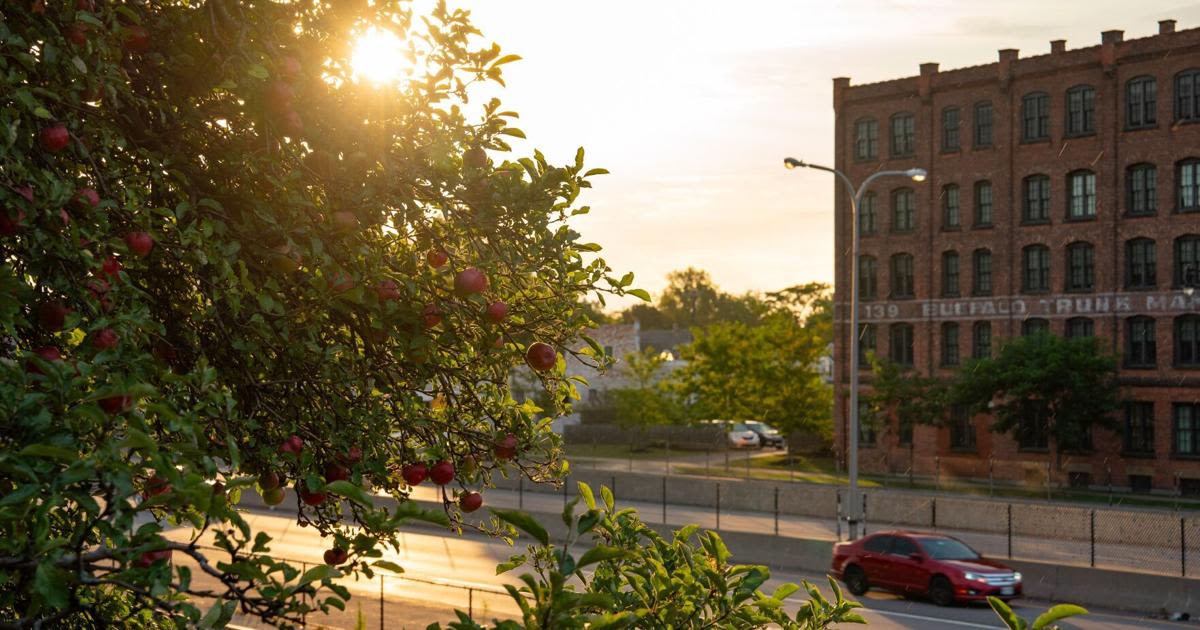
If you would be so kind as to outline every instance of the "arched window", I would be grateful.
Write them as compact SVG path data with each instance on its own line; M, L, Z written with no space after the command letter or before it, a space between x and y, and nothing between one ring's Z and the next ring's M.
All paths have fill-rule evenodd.
M892 232L912 232L915 228L915 192L911 189L903 188L892 192L893 219L892 226Z
M993 143L993 108L990 101L985 101L974 104L974 147L979 148L990 147Z
M859 225L860 235L866 236L877 233L879 221L878 219L877 196L875 192L867 192L863 197L859 207Z
M904 323L897 323L889 325L889 356L892 361L903 366L910 366L914 364L913 353L913 325Z
M1175 287L1196 287L1200 282L1200 235L1188 234L1175 238Z
M961 225L960 191L958 186L954 184L948 184L942 188L943 226L944 229L959 229Z
M1125 246L1126 260L1126 287L1130 289L1141 289L1154 288L1156 284L1156 244L1154 240L1147 238L1135 238L1127 241Z
M974 188L974 227L986 227L993 225L993 194L992 185L990 181L983 180L975 183Z
M1022 290L1029 293L1044 292L1048 291L1050 287L1050 257L1049 248L1044 245L1036 244L1024 247L1022 251Z
M947 297L954 297L960 295L960 274L959 255L955 250L943 252L942 257L942 296Z
M1050 106L1049 95L1044 92L1034 92L1024 96L1022 100L1022 141L1034 141L1048 139L1050 135L1049 126L1049 112Z
M978 321L973 326L973 345L972 354L973 358L980 359L990 358L992 349L992 330L991 323L987 321Z
M1086 170L1080 170L1069 173L1067 181L1068 203L1068 219L1087 219L1096 217L1096 177L1094 172Z
M915 151L915 117L909 112L896 113L891 118L891 138L890 153L891 157L904 157L913 155Z
M992 295L992 256L990 250L982 248L974 251L972 256L973 268L973 295L980 296L985 296Z
M910 298L914 296L914 280L913 255L905 253L899 253L891 256L890 263L891 271L890 298Z
M1156 79L1151 76L1140 76L1129 80L1126 85L1126 128L1138 128L1156 125Z
M1050 221L1050 180L1048 176L1041 174L1033 174L1024 178L1022 184L1023 192L1022 223L1044 223Z
M960 349L959 345L960 328L958 323L954 322L946 322L941 325L941 366L954 366L959 364L960 360Z
M1043 333L1048 333L1050 328L1049 320L1042 318L1028 318L1022 321L1022 336L1030 336Z
M1177 121L1187 121L1200 120L1200 69L1190 69L1179 73L1175 78L1175 117Z
M1133 368L1154 368L1156 363L1156 328L1154 319L1146 316L1135 316L1126 319L1126 341L1125 366Z
M875 257L867 255L863 255L859 257L859 269L858 288L859 298L863 300L871 300L877 298L877 262Z
M1079 338L1089 338L1094 336L1094 323L1092 319L1085 317L1074 317L1068 319L1066 323L1065 336L1070 339Z
M1094 259L1095 255L1093 244L1086 242L1078 242L1068 245L1066 249L1067 260L1066 291L1090 291L1094 289L1095 271Z
M941 116L942 126L942 138L941 147L942 151L951 152L960 150L960 134L961 112L958 107L947 107L942 110Z
M873 118L862 118L855 122L855 136L854 143L856 160L873 160L878 158L878 121Z
M1195 367L1200 366L1200 315L1189 314L1180 316L1175 318L1175 358L1177 366L1188 367Z
M876 325L870 323L860 324L859 343L859 369L870 369L870 357L876 353L877 346Z
M1075 136L1095 133L1095 89L1088 85L1081 85L1069 89L1066 94L1067 102L1066 134Z
M1127 213L1131 215L1147 215L1156 213L1156 168L1153 164L1141 163L1129 166L1126 170L1127 193L1126 197L1127 207Z
M1177 163L1177 198L1176 207L1181 212L1200 211L1200 159L1188 158Z

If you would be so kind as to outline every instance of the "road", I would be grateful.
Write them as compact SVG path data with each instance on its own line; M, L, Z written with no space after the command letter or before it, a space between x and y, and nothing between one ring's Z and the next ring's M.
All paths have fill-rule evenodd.
M431 622L453 620L453 609L466 610L469 604L477 621L514 617L517 609L507 596L495 593L502 583L516 583L511 574L496 576L494 566L518 550L500 541L479 536L461 536L416 527L402 532L399 548L384 557L403 566L409 579L394 576L344 583L354 596L345 612L308 621L336 628L353 628L361 613L365 628L423 628ZM976 628L1003 628L991 610L983 606L940 608L926 602L903 599L888 594L871 592L862 601L870 629L961 630ZM299 527L285 512L255 511L246 514L255 531L263 531L273 537L272 550L277 556L313 564L321 562L321 555L328 546L314 530ZM1065 628L1096 630L1170 629L1197 628L1196 624L1168 622L1115 613L1096 612L1080 621L1063 624ZM823 586L826 580L821 575L776 572L767 590L780 583L806 580ZM1042 602L1017 601L1015 607L1019 614L1032 618L1048 607ZM187 540L191 530L178 528L168 535L175 540ZM236 622L244 627L259 628L268 627L240 618ZM804 600L797 598L788 601L793 612Z

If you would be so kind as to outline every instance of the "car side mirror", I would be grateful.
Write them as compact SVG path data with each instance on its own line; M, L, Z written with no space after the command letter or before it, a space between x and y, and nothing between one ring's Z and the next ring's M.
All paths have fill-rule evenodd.
M909 555L910 559L916 562L921 563L923 562L924 558L921 554L917 553L913 553Z

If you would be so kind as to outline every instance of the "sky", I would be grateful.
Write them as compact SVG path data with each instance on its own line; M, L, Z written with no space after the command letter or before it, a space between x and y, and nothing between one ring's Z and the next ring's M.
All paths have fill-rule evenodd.
M693 266L709 271L717 285L728 292L767 291L812 281L833 281L833 179L827 172L783 169L782 158L789 155L817 163L833 164L832 77L847 76L856 84L915 75L921 62L937 61L943 70L995 61L999 48L1019 48L1023 56L1047 53L1052 39L1067 39L1068 49L1099 44L1101 30L1122 29L1127 39L1155 34L1158 19L1177 18L1179 30L1200 26L1200 4L1160 0L744 0L737 2L706 0L458 0L487 39L524 58L504 71L508 88L500 94L508 109L518 110L530 142L517 150L541 149L552 162L568 163L580 145L586 148L589 166L609 169L582 198L593 211L574 224L587 240L603 245L603 256L618 274L633 270L637 286L658 293L668 271Z

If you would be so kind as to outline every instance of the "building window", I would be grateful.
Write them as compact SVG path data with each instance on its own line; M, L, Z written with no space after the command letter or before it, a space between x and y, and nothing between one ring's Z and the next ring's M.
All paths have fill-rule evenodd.
M942 151L948 152L960 150L960 109L956 107L949 107L942 110Z
M1086 135L1095 133L1095 90L1090 86L1077 86L1067 91L1067 117L1066 121L1067 135Z
M860 401L859 408L859 445L862 447L874 447L877 442L877 433L876 429L877 419L868 402L864 401Z
M912 255L905 253L892 255L890 260L891 270L890 298L912 298L914 294L914 280L913 259Z
M1050 135L1049 126L1049 106L1050 102L1049 95L1043 92L1037 92L1023 96L1022 107L1022 141L1032 141L1048 139Z
M1022 220L1026 223L1041 223L1048 222L1050 218L1050 179L1047 175L1035 174L1023 179L1023 213Z
M1096 214L1096 183L1095 174L1090 171L1078 171L1068 175L1068 219L1081 219L1094 218Z
M1126 83L1126 128L1134 128L1152 126L1156 124L1156 80L1152 77L1145 76L1132 79Z
M947 297L952 297L960 295L959 281L960 275L959 254L955 251L947 251L942 254L942 296Z
M1022 321L1022 336L1031 336L1049 332L1049 320L1042 318L1029 318Z
M970 414L967 408L956 404L950 411L950 448L956 450L976 450L976 438L975 427Z
M890 324L889 331L889 356L892 361L902 366L912 366L914 362L913 355L913 326L908 323Z
M1132 474L1128 476L1131 493L1148 494L1152 491L1152 476L1148 475L1138 475Z
M1137 238L1126 241L1126 289L1141 289L1154 288L1156 284L1156 243L1151 238Z
M1076 242L1067 246L1067 266L1066 291L1091 291L1094 287L1094 248L1092 244L1084 242Z
M1192 403L1174 403L1173 408L1174 429L1173 444L1173 452L1178 455L1200 455L1200 405Z
M1200 119L1200 70L1193 69L1179 73L1175 78L1175 112L1177 121L1194 121Z
M878 158L878 124L876 120L872 118L858 120L855 125L855 160L873 160Z
M1076 317L1067 319L1065 333L1066 338L1070 339L1089 338L1094 337L1094 322L1090 318L1084 317Z
M991 357L992 345L992 330L990 322L983 321L974 323L973 330L973 341L972 356L976 359L985 359Z
M864 195L859 208L859 227L860 235L866 236L875 234L878 230L878 222L877 195L873 192L869 192Z
M875 354L877 348L876 325L868 323L866 324L860 324L859 343L859 369L870 369L870 357Z
M980 296L992 295L992 261L991 252L986 249L978 249L973 252L973 295Z
M1179 236L1175 241L1175 287L1195 287L1200 273L1200 236L1194 235Z
M1021 450L1044 450L1048 448L1048 425L1047 418L1040 413L1029 412L1018 421L1017 431L1018 445Z
M952 230L961 228L960 193L958 185L951 184L943 187L942 192L943 218L943 228Z
M1022 280L1022 291L1030 293L1048 291L1050 286L1050 255L1049 248L1043 245L1031 245L1024 248L1022 252L1023 269Z
M960 360L960 347L959 343L960 327L958 323L950 322L946 322L941 325L941 366L955 366L959 364Z
M1127 169L1127 212L1131 215L1147 215L1154 214L1157 208L1156 199L1156 167L1151 164L1134 164Z
M992 146L993 142L993 110L991 102L981 102L974 105L974 146L978 148Z
M913 190L909 189L900 189L892 192L893 217L892 230L895 232L911 232L915 227L915 194Z
M1154 428L1153 403L1148 401L1130 401L1125 404L1125 425L1123 451L1127 454L1150 455L1154 453Z
M974 192L975 205L974 224L977 227L984 227L991 226L993 222L992 185L990 181L981 181L975 183Z
M1179 162L1177 170L1177 179L1178 183L1177 194L1177 209L1182 212L1195 211L1200 210L1200 160L1194 159L1189 159Z
M877 262L874 256L864 255L859 257L859 269L858 288L859 298L863 300L874 300L877 296Z
M1200 367L1200 315L1184 315L1175 318L1175 353L1176 365L1182 367Z
M900 113L891 117L891 157L903 157L912 155L915 151L915 117L909 113Z
M1127 337L1125 363L1126 367L1147 368L1153 368L1156 364L1156 328L1154 319L1146 316L1136 316L1127 319Z

